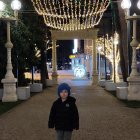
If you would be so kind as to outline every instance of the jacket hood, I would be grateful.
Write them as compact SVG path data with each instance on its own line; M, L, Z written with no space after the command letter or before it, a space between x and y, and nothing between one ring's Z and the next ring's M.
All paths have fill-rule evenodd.
M63 83L59 85L58 88L58 96L60 96L60 92L64 90L67 90L68 92L68 97L71 93L70 89L71 89L69 85L67 83Z

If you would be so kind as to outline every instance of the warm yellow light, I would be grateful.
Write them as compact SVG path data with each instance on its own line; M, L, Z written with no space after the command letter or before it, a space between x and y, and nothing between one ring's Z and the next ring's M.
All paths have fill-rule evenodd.
M69 58L72 59L76 57L75 55L70 55Z
M102 48L102 46L99 46L97 47L98 49L99 52Z
M81 30L85 29L92 28L96 25L98 25L102 17L104 12L107 8L109 5L109 0L101 0L103 1L95 0L82 0L84 1L78 0L73 1L67 0L44 0L32 0L33 4L34 7L38 14L43 16L44 20L46 25L53 28L63 30L65 31L70 30L70 31L75 30Z
M111 37L109 38L107 34L106 37L107 38L99 38L96 40L97 46L102 46L102 49L100 50L100 54L105 55L106 58L111 62L112 68L112 69L114 69L115 66L115 68L115 74L114 71L114 70L111 71L113 72L112 74L112 78L114 81L114 75L115 75L116 82L119 82L118 65L119 67L120 58L120 54L118 50L117 50L115 46L115 50L113 47L114 46L113 43L116 45L118 44L119 40L119 34L118 36L117 32L115 32L114 37L115 38ZM115 60L115 65L114 67L114 58ZM115 51L114 53L112 52ZM115 58L114 56L115 53Z
M114 45L118 45L119 41L119 36L117 32L115 32L114 37Z

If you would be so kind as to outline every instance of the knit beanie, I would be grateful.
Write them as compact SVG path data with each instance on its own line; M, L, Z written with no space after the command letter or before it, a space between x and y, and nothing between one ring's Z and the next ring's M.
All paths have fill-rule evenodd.
M68 96L71 94L70 89L71 89L69 85L67 83L63 83L59 85L58 88L58 96L60 96L60 92L64 90L67 90L68 92Z

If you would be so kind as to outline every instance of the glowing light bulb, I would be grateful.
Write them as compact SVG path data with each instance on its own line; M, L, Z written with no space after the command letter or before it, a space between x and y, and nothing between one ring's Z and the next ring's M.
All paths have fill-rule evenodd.
M129 9L131 6L131 1L129 0L123 0L121 3L121 7L124 9Z

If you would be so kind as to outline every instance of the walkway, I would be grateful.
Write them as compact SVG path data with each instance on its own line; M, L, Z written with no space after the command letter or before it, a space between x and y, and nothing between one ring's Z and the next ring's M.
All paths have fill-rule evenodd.
M126 105L113 96L108 93L103 89L99 87L89 86L76 86L72 88L72 94L77 100L77 105L79 109L80 119L80 130L74 131L72 140L140 140L140 108L136 109L126 107ZM55 140L55 131L47 128L47 124L49 112L52 104L56 97L56 88L52 87L52 88L45 89L43 93L39 93L28 100L24 102L7 113L1 116L0 117L0 140Z

